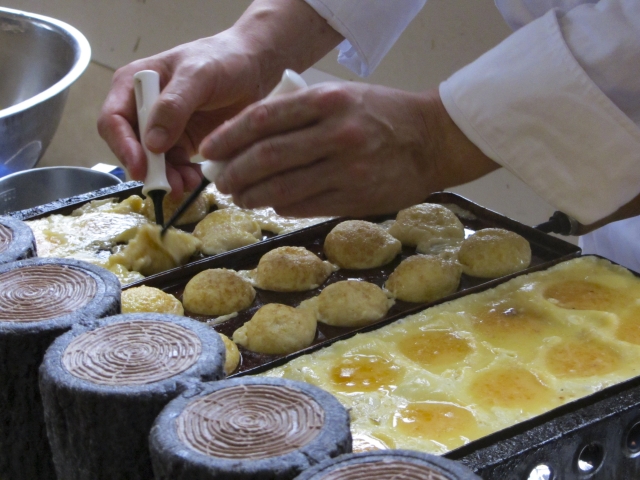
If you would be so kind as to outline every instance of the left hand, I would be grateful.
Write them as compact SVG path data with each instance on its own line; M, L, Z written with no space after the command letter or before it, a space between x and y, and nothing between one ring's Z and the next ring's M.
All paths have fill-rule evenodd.
M359 83L327 83L287 95L270 98L249 106L234 118L219 127L202 141L199 151L204 158L230 161L216 183L220 192L233 194L235 202L247 208L271 206L282 216L316 216L321 215L356 216L389 213L423 201L432 192L469 181L498 167L470 142L451 120L443 106L436 90L420 94Z

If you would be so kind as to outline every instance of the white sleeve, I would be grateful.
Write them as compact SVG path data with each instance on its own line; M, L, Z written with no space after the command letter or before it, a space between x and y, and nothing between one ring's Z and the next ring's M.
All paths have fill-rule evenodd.
M551 10L521 28L496 47L440 84L440 93L446 109L460 128L484 153L519 177L556 208L574 217L583 224L589 224L610 214L640 193L640 6L639 0L602 0L594 4L583 4L565 12L560 9Z
M388 52L404 30L425 4L425 0L304 0L320 15L328 22L331 27L344 36L345 40L339 46L338 62L344 65L360 76L367 76L374 71L382 59Z
M640 216L630 218L608 224L601 228L580 237L579 240L579 245L582 249L583 254L597 254L635 271L640 273L640 251L638 239L640 238Z

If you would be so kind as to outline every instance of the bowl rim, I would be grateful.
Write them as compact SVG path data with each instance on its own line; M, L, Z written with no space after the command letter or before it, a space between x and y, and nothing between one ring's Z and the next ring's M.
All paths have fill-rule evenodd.
M94 168L79 166L74 166L60 165L58 166L38 167L17 171L7 175L0 177L0 185L2 185L6 180L10 180L11 178L18 177L23 175L27 175L31 172L35 171L52 170L57 170L59 171L64 170L68 171L73 170L89 171L93 172L98 175L106 178L111 177L117 181L116 185L124 182L121 179L111 173L93 169Z
M49 25L60 31L77 44L78 48L78 54L76 60L71 69L66 75L52 86L30 98L4 109L0 109L0 119L28 109L35 105L51 98L68 88L72 84L80 77L87 67L91 59L91 48L87 39L79 30L65 22L46 16L4 7L0 7L0 14L7 13L18 18L22 18L27 20L34 19Z

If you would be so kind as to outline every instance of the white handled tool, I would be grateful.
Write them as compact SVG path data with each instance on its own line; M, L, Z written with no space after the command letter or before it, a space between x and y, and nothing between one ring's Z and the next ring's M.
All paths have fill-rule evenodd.
M148 150L142 136L146 130L149 113L160 93L159 82L159 75L156 71L146 70L135 73L134 78L134 89L138 118L138 125L140 138L147 160L147 172L142 192L146 196L150 196L154 203L154 208L157 224L163 225L164 221L163 208L163 199L166 194L172 191L166 176L165 154L157 154Z
M226 166L227 160L217 161L208 160L200 163L203 179L201 183L175 212L164 227L162 231L163 234L186 210L206 187L209 183L214 182L222 172ZM292 70L286 69L283 73L281 81L276 86L267 96L266 98L288 93L307 87L305 80L298 74Z

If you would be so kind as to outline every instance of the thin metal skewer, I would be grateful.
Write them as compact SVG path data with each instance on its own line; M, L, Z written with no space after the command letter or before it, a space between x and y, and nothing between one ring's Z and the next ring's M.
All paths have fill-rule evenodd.
M200 184L189 196L182 204L173 214L168 221L163 227L161 231L161 238L165 234L168 229L172 226L189 207L195 200L197 196L201 194L210 182L206 177L202 179Z

